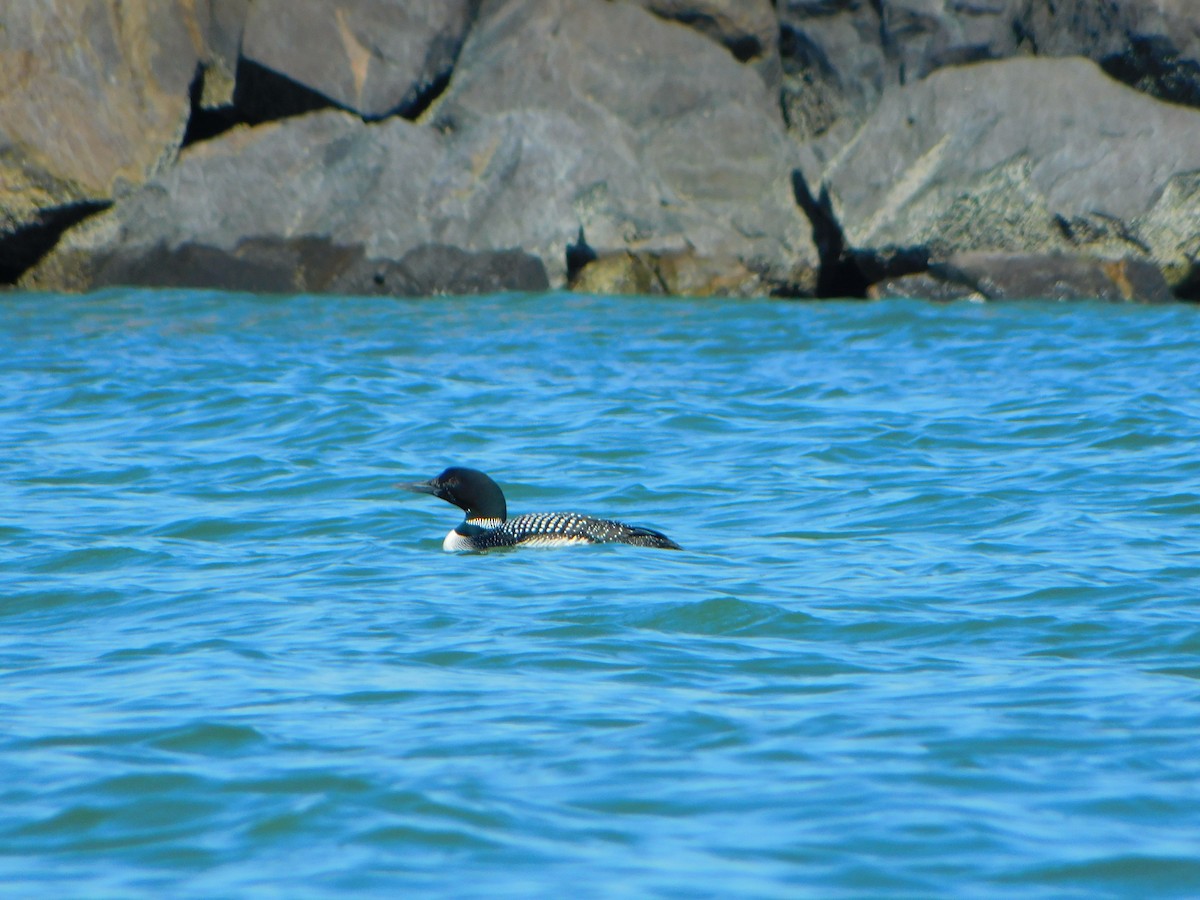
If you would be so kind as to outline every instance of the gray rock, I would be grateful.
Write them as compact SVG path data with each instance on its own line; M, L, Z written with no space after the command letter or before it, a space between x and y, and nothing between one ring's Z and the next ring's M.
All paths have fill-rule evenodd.
M361 245L338 245L325 238L303 236L292 238L248 238L229 249L200 244L158 245L148 248L120 247L96 259L89 288L112 286L198 287L262 293L308 293L331 292L342 294L409 296L492 293L504 290L539 291L548 289L547 275L539 260L518 250L472 253L451 246L425 245L412 249L398 261L369 259Z
M1013 26L1023 0L981 0L968 4L943 0L780 0L778 7L782 34L780 46L784 76L783 101L790 127L801 141L820 135L841 123L841 127L855 127L870 113L885 89L918 81L943 66L1007 57L1018 51L1018 38Z
M461 184L491 207L494 193L511 213L490 224L535 236L530 247L545 261L553 283L561 284L565 276L561 250L582 225L589 243L601 254L629 251L691 252L703 257L736 259L776 283L813 285L816 257L807 225L794 205L788 178L795 151L786 137L777 101L758 77L721 48L688 28L656 18L635 4L621 2L600 4L587 0L517 1L485 5L467 43L449 90L436 109L434 121L444 130L472 130L474 146L491 147L495 131L512 132L505 119L516 115L540 124L543 136L537 143L515 134L498 144L492 166L506 157L524 174L519 182ZM540 158L534 169L514 149L519 141L523 154Z
M243 58L325 96L338 105L372 120L398 113L412 117L428 102L430 92L448 79L474 12L475 0L257 0L251 5L242 44Z
M1054 255L960 253L931 268L928 275L950 285L962 286L990 300L1035 299L1070 300L1097 298L1112 301L1152 303L1170 302L1174 299L1159 269L1146 261L1133 259L1111 260Z
M1186 299L1200 300L1200 227L1200 172L1190 172L1170 177L1152 210L1135 221L1135 233L1141 242L1152 249L1154 259L1177 295Z
M886 279L868 288L869 298L915 298L942 301L964 300L991 301L1030 299L1068 300L1099 299L1115 302L1164 303L1175 299L1158 268L1142 259L1106 260L1058 255L1013 254L972 252L953 255L925 272Z
M441 294L458 295L492 293L504 291L538 292L549 290L549 283L545 269L540 260L520 250L504 250L469 252L457 247L438 244L429 244L416 247L404 254L398 263L367 261L371 272L371 282L356 291L353 284L345 276L331 287L339 293L380 293L418 297ZM399 276L402 288L388 280L391 272Z
M778 20L771 0L637 0L640 4L658 16L690 26L726 47L739 61L753 66L771 90L779 90L781 75L778 48Z
M783 100L791 129L803 141L833 130L836 137L861 123L886 89L919 81L942 67L1026 55L1053 57L1085 56L1098 63L1113 77L1161 99L1200 107L1200 6L1192 0L1061 0L974 0L968 4L957 0L780 0L778 7L782 34L780 47L784 76Z
M400 119L370 127L345 112L325 112L251 128L242 127L184 150L177 165L100 215L67 233L54 251L23 279L28 286L82 290L112 280L110 259L118 259L120 270L141 272L135 261L139 255L161 260L171 259L181 247L193 247L197 259L218 251L236 258L239 247L253 246L253 241L284 242L310 237L338 246L359 246L368 258L396 258L409 248L432 240L428 223L407 213L421 207L424 188L443 150L438 135ZM202 270L191 266L187 257L177 264L188 276Z
M859 133L819 168L810 165L805 174L810 185L827 189L849 247L878 254L910 254L917 247L935 260L968 250L1147 258L1164 267L1175 287L1189 280L1200 256L1200 237L1184 223L1195 216L1196 172L1200 170L1200 112L1154 100L1106 77L1094 64L1083 60L1024 59L943 69L915 85L889 91Z
M1083 55L1099 63L1111 76L1160 99L1200 108L1200 5L1193 0L1057 0L1053 4L1036 0L1022 0L1014 25L1024 47L1037 54L1055 56Z
M161 243L149 248L120 247L96 259L89 288L112 286L198 287L265 293L290 293L321 290L345 270L362 264L362 246L344 247L331 244L327 239L301 237L293 239L247 239L229 249L201 244L185 243L172 246Z

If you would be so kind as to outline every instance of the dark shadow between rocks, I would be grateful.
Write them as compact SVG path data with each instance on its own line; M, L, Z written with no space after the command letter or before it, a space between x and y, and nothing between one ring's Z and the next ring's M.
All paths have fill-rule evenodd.
M14 285L23 274L39 262L57 244L64 232L91 216L108 209L112 203L105 201L91 201L66 205L42 210L37 221L15 230L7 236L0 236L0 285Z
M204 66L200 64L189 87L189 96L190 108L188 121L180 148L199 142L214 138L243 122L238 113L236 107L231 105L214 108L205 108L201 102L206 74Z
M664 15L657 13L662 18L680 23L712 37L722 45L741 63L746 63L761 57L765 51L761 41L753 35L729 36L722 37L720 28L714 16L698 12L682 12L675 15Z
M216 108L205 108L202 104L205 70L201 64L189 88L190 112L181 147L215 138L239 125L253 126L325 109L341 109L368 122L381 120L397 115L415 121L429 109L448 88L452 74L452 69L423 84L417 85L399 107L381 116L366 116L335 102L324 95L262 65L239 57L232 104Z
M189 89L190 113L181 147L215 138L239 125L256 125L324 109L341 108L323 95L254 62L239 57L232 105L207 109L201 104L205 74L204 66L199 66Z
M1197 61L1180 57L1175 45L1164 36L1131 38L1129 49L1125 53L1111 55L1100 60L1100 66L1109 76L1161 100L1200 109L1200 65Z
M238 61L234 94L234 106L240 122L253 125L300 115L319 110L343 108L322 94L296 82L289 78L241 56Z
M572 284L576 281L579 274L588 264L595 261L598 257L597 253L587 242L584 230L581 225L574 243L569 243L566 248L565 258L567 273L567 283Z
M1176 285L1173 292L1178 299L1190 302L1200 302L1200 266L1196 266L1192 271L1188 278Z
M448 71L418 88L412 100L404 104L396 113L412 121L419 119L436 101L445 91L449 85L452 73Z

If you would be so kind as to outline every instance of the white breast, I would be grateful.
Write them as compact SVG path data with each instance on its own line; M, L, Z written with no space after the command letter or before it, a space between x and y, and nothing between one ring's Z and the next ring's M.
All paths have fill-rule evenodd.
M458 533L457 530L452 529L445 538L443 544L443 551L450 552L467 551L473 549L469 542L469 538Z

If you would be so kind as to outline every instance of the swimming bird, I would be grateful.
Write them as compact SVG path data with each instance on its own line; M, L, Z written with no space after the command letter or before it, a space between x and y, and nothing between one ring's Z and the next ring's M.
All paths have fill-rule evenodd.
M663 534L651 529L573 513L530 513L508 519L505 496L497 483L482 471L464 467L450 467L434 478L427 481L396 485L409 492L430 494L457 506L465 511L465 520L446 535L443 545L444 551L485 551L497 548L520 546L555 546L598 543L617 543L677 550L682 548Z

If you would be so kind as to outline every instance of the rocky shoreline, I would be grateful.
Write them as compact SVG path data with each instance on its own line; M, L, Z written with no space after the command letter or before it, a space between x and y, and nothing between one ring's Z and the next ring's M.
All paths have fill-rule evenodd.
M405 295L569 288L585 292L746 296L1099 297L1150 302L1200 298L1200 7L1192 0L938 0L166 0L100 0L86 5L49 0L0 13L0 283L28 289L85 291L116 284Z

